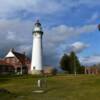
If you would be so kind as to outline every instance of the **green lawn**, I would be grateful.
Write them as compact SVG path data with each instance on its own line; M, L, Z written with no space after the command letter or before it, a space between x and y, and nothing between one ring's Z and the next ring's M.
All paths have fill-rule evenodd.
M46 78L48 86L46 92L42 94L36 94L32 92L35 88L34 87L35 83L38 78L39 77L33 76L14 76L8 77L0 76L0 88L4 88L10 91L12 93L10 94L0 94L0 100L100 100L100 76L88 75L79 75L75 76L71 75L61 75L63 76L58 75L60 76L55 76Z

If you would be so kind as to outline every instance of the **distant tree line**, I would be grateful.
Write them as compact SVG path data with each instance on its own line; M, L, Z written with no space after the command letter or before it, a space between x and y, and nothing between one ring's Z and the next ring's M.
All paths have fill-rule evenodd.
M84 73L84 69L85 67L81 65L79 61L77 56L76 56L75 52L71 52L69 55L65 54L63 55L60 61L60 65L61 69L65 71L70 74L83 74Z

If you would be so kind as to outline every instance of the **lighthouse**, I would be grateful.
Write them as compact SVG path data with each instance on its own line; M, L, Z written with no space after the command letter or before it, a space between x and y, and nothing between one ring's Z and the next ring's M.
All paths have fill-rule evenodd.
M42 74L43 67L42 64L42 54L43 56L42 51L43 53L42 40L43 32L41 24L39 21L40 20L37 20L34 25L34 28L32 33L33 37L33 42L32 55L31 65L30 72L32 74Z

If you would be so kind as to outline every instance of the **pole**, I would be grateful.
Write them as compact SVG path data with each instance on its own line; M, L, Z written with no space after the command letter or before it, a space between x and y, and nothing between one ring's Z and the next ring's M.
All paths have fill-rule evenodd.
M76 74L76 66L75 55L74 58L74 74L76 77L77 72Z

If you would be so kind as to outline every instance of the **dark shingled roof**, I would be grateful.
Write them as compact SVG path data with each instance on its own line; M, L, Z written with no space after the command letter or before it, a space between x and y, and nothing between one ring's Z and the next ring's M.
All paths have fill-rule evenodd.
M19 53L14 51L12 51L13 53L19 60L22 64L26 64L25 63L27 59L30 63L30 59L24 54Z

